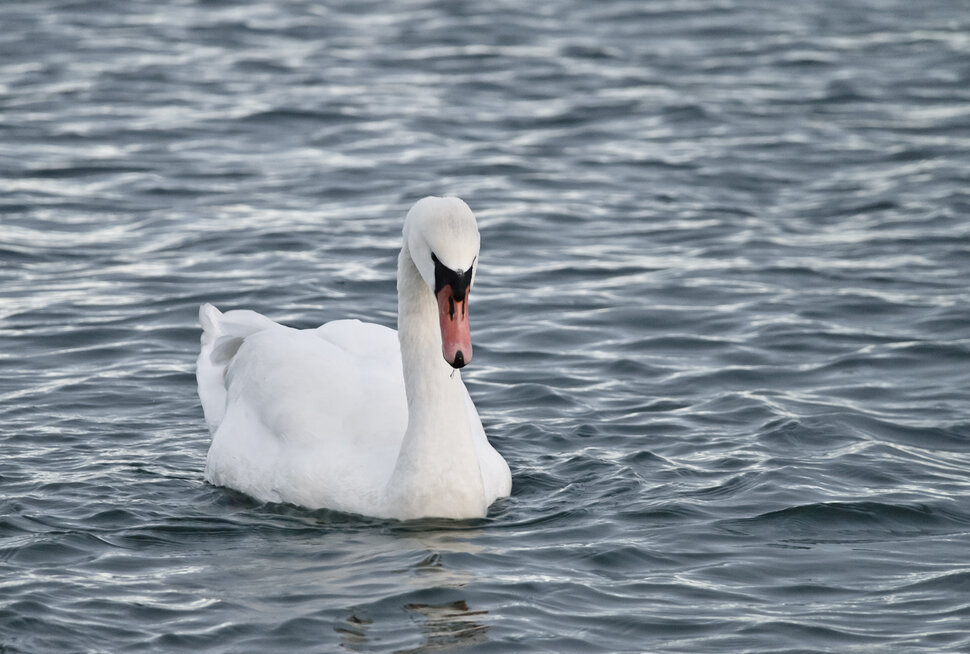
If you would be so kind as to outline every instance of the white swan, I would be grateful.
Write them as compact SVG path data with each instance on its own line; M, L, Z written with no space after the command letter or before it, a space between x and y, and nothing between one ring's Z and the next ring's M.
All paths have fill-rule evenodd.
M484 516L490 503L511 493L510 467L487 440L478 414L456 369L469 362L472 354L468 318L468 295L477 265L480 239L474 215L461 199L428 197L418 201L406 216L398 265L399 331L355 320L338 320L310 330L288 329L253 311L220 312L210 304L201 306L202 348L196 365L199 393L212 438L204 476L209 483L233 488L259 499L396 519L435 517L462 519Z

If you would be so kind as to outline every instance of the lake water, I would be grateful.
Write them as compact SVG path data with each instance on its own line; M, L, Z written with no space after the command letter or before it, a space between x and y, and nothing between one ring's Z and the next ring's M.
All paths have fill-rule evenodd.
M968 651L970 640L970 15L963 2L702 0L515 2L110 2L37 0L0 6L0 652L569 652ZM403 217L413 201L427 194L459 194L478 213L484 248L471 307L475 360L463 373L492 441L511 464L514 491L481 521L398 523L257 502L202 481L209 440L195 388L199 303L252 308L300 328L347 316L393 325L396 319L395 265Z

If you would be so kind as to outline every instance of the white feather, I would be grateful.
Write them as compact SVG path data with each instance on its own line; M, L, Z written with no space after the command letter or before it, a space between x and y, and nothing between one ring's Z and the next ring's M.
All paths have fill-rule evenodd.
M473 215L465 203L453 198L424 198L408 214L398 272L400 334L389 328L353 320L333 321L311 331L288 328L252 311L231 311L224 314L208 303L201 308L202 347L197 366L199 393L212 437L205 478L213 484L231 487L262 500L402 519L429 517L471 518L483 516L491 502L510 493L511 479L507 464L487 441L478 413L458 374L443 360L434 292L410 255L413 248L430 261L430 251L456 267L469 265L478 256L479 238Z

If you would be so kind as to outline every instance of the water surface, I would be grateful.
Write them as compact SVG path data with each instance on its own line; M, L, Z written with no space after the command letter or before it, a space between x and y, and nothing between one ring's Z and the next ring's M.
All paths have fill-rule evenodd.
M0 8L0 644L4 652L476 651L485 652L955 651L970 648L970 220L970 17L962 3L701 1L512 3L352 2L40 2ZM492 441L512 465L514 491L481 521L402 524L257 502L202 482L208 437L194 386L198 304L252 308L299 328L346 316L394 325L396 257L405 210L426 193L461 195L479 215L484 250L472 302L476 360L463 373Z

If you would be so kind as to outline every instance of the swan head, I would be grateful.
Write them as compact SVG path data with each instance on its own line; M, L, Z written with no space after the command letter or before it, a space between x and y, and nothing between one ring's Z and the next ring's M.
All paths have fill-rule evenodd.
M480 246L480 237L474 215L466 203L459 198L429 196L420 200L411 208L405 221L404 238L411 257L422 279L436 298L444 359L454 368L461 368L472 359L472 350L469 325L469 293L474 280Z

